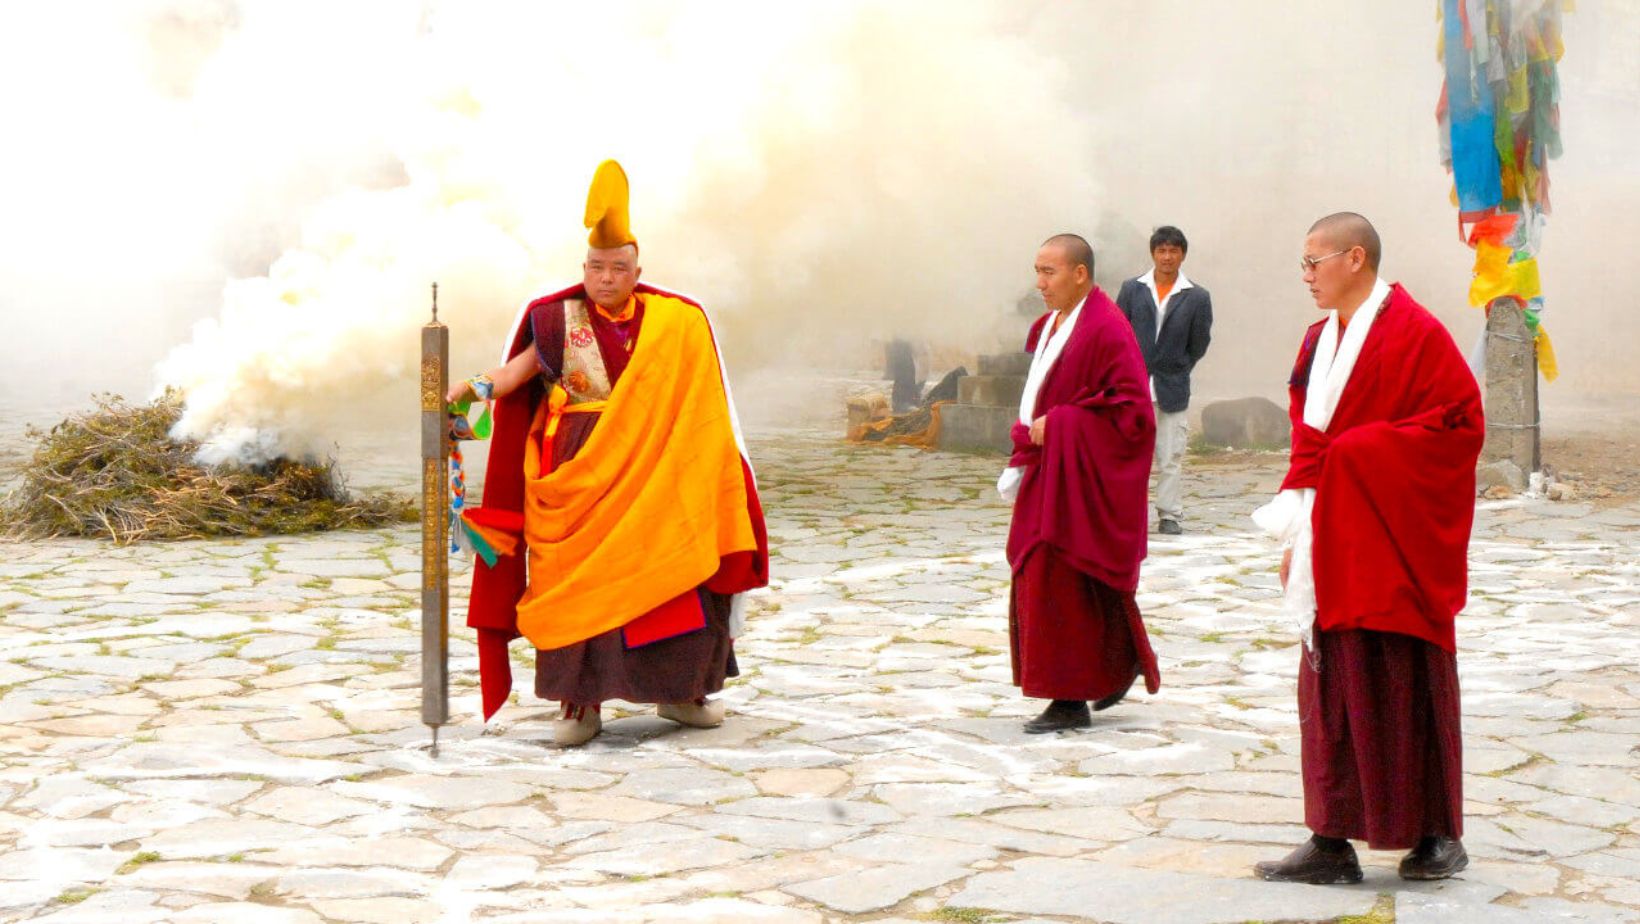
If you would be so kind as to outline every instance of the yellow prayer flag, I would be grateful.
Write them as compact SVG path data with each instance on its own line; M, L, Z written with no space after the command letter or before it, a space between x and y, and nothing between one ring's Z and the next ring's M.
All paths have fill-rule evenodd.
M1511 248L1481 240L1476 247L1477 255L1469 297L1471 306L1481 307L1500 297L1511 295L1528 301L1542 293L1537 261L1534 257L1512 263L1508 261L1512 253Z
M1535 341L1539 369L1546 382L1553 382L1558 376L1558 367L1555 353L1550 339L1544 327L1540 323Z

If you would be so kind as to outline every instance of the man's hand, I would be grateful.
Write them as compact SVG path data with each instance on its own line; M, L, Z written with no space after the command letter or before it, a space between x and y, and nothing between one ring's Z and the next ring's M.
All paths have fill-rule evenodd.
M1035 419L1032 423L1029 430L1029 437L1033 445L1042 446L1045 440L1046 415Z
M526 383L540 372L540 368L536 350L532 347L522 350L504 365L484 372L491 382L491 400L499 399ZM448 403L455 404L467 397L477 400L478 396L467 378L451 386L447 396Z
M1285 591L1290 574L1293 552L1292 548L1288 547L1284 551L1279 573L1281 585Z

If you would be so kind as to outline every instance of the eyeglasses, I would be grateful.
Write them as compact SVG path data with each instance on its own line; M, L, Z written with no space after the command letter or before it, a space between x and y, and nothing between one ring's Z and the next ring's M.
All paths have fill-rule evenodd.
M1312 272L1321 263L1336 256L1348 253L1351 248L1347 248L1321 257L1315 258L1305 256L1300 259L1301 272Z

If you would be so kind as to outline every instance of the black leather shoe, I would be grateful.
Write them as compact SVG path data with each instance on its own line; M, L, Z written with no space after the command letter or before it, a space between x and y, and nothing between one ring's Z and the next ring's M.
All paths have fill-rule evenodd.
M1079 700L1053 700L1043 713L1024 724L1024 731L1028 734L1038 734L1090 727L1092 723L1087 703Z
M1458 839L1444 836L1430 836L1422 839L1417 847L1402 859L1399 866L1399 877L1409 880L1437 880L1451 877L1468 866L1467 852Z
M1094 702L1091 708L1095 711L1103 711L1121 702L1129 691L1139 675L1136 673L1123 688L1112 694Z
M1312 839L1297 848L1281 861L1266 861L1255 864L1254 871L1262 880L1276 882L1294 882L1318 885L1360 883L1364 877L1354 848L1346 842L1341 850L1324 849Z
M1181 535L1183 531L1181 526L1177 521L1170 519L1160 519L1158 526L1158 533L1165 535Z

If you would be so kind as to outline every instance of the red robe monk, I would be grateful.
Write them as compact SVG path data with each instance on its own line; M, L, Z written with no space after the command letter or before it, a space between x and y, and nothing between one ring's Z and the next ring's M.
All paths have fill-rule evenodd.
M1290 382L1293 436L1290 466L1279 497L1254 515L1257 521L1288 542L1283 565L1284 609L1297 620L1304 640L1298 687L1306 823L1315 836L1282 861L1258 864L1257 871L1265 879L1317 883L1359 882L1363 876L1350 840L1363 840L1375 849L1411 849L1400 864L1403 879L1440 879L1464 869L1459 688L1455 655L1455 619L1467 595L1467 547L1474 514L1475 466L1484 438L1484 420L1476 381L1445 328L1401 288L1378 279L1378 235L1360 215L1341 213L1319 221L1305 242L1304 274L1317 304L1334 315L1308 328Z
M451 390L454 401L476 390L496 399L496 425L481 505L463 516L477 542L497 545L494 561L476 564L468 624L477 630L485 718L492 716L512 690L507 644L522 635L537 648L536 694L564 706L553 737L561 745L580 745L601 731L600 704L610 699L659 704L661 716L703 728L722 723L722 706L706 699L737 672L733 648L736 595L767 583L767 543L759 501L709 322L699 303L638 282L637 248L626 226L626 185L618 164L605 162L589 196L587 223L593 230L582 284L531 300L507 342L507 364Z
M1076 235L1057 235L1042 246L1037 258L1038 287L1051 311L1032 326L1026 346L1034 355L1014 433L1014 454L998 488L1016 501L1006 553L1013 575L1009 622L1014 678L1026 696L1052 700L1043 714L1025 724L1029 734L1090 726L1089 701L1099 710L1117 703L1141 674L1150 693L1159 689L1159 673L1134 596L1147 546L1148 484L1156 427L1144 362L1130 325L1109 297L1091 282L1092 250Z

